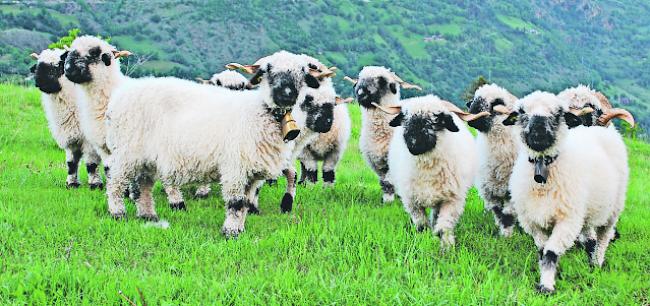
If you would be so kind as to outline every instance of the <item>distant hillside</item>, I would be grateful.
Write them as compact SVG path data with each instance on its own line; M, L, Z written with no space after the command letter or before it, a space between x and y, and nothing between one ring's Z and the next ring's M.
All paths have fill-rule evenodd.
M0 72L5 79L15 75L25 76L28 72L30 52L46 47L47 43L66 33L69 28L78 27L85 33L110 37L113 44L132 51L147 60L132 75L174 75L186 78L207 77L231 61L250 62L265 54L280 49L312 54L354 76L365 65L387 65L405 79L421 85L428 91L458 102L462 91L473 78L483 75L520 95L539 89L557 91L571 84L586 83L605 91L618 104L623 104L635 114L646 130L650 130L650 59L650 2L624 1L551 0L528 3L497 0L479 2L471 1L414 1L399 3L380 1L367 2L327 1L256 1L185 1L181 4L140 1L117 1L102 3L75 2L48 4L0 4ZM344 94L351 92L345 82L337 82Z

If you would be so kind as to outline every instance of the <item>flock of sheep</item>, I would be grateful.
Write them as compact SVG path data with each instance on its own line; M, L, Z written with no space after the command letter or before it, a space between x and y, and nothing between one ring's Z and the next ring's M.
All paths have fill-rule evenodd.
M261 59L252 65L230 64L226 67L254 75L248 79L230 69L198 83L170 77L132 79L120 73L119 58L130 55L95 37L83 36L75 39L69 48L43 51L32 55L38 62L32 69L37 87L43 92L42 99L50 129L58 145L65 150L68 169L67 187L79 187L77 171L82 155L85 159L90 189L104 188L97 166L103 163L107 181L108 210L115 219L125 217L124 197L130 197L136 202L138 218L158 220L151 189L157 179L162 182L172 209L186 209L180 187L189 183L219 183L227 211L221 233L233 238L243 231L247 213L258 213L258 190L267 181L284 174L288 184L280 206L283 212L291 211L298 181L294 160L301 161L300 182L316 182L318 162L322 160L322 179L327 186L335 183L335 171L349 140L351 125L346 103L353 101L337 97L332 81L336 68L327 67L313 57L281 51ZM539 291L554 292L558 258L578 240L584 245L592 264L601 267L608 244L616 235L615 225L624 206L629 172L626 148L620 135L609 121L616 117L634 123L627 110L613 108L602 94L582 85L555 94L537 91L519 99L494 83L479 88L465 111L433 94L400 100L400 89L418 89L385 67L365 66L356 79L344 78L352 83L362 116L360 146L363 156L379 178L384 202L392 201L396 192L418 231L429 228L440 237L443 250L455 244L454 228L463 212L468 189L475 184L488 210L492 211L502 236L510 236L516 223L532 236L538 249L541 277ZM210 193L210 185L201 185L194 196L201 197ZM474 138L465 123L479 131Z

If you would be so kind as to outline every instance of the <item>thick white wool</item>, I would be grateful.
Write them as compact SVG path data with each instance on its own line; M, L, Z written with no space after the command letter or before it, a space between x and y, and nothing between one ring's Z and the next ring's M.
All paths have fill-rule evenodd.
M438 97L432 95L401 100L402 112L405 116L405 120L416 114L431 117L435 114L445 113L451 115L459 132L452 132L445 129L436 133L437 141L434 149L421 155L413 155L408 151L404 138L404 127L397 127L391 141L388 161L390 169L389 176L414 224L420 229L428 224L423 210L429 207L433 209L432 215L438 217L432 229L441 236L443 247L448 247L454 244L453 230L464 210L466 195L474 180L477 168L477 159L474 139L463 121L454 114L448 111Z

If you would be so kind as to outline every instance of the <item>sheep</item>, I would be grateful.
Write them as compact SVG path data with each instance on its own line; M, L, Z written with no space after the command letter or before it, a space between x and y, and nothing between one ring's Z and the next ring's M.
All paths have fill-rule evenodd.
M309 88L304 89L298 99L301 112L296 112L294 117L298 126L301 127L301 133L296 139L296 144L283 174L287 179L287 187L281 203L281 212L291 212L296 191L296 178L295 161L297 157L307 150L307 146L313 145L319 139L320 135L326 135L330 133L336 124L342 124L336 121L342 118L336 118L335 109L346 108L343 104L352 101L349 99L343 99L337 96L332 82L329 77L321 81L319 89ZM309 63L319 62L314 58L306 57Z
M354 86L354 91L358 101L362 108L362 122L359 146L365 160L378 176L383 194L382 199L384 203L394 201L394 186L387 177L389 170L387 161L389 144L393 133L393 128L388 125L389 117L384 113L376 108L373 103L380 105L391 105L398 104L400 97L400 88L408 89L412 88L422 90L418 86L406 83L388 68L376 66L366 66L360 72L357 80L346 77Z
M511 172L518 150L518 137L514 130L503 125L504 115L494 111L494 108L512 108L517 98L506 90L495 84L486 84L477 89L472 100L467 105L470 113L475 114L483 112L487 116L478 116L472 121L468 121L469 125L479 131L476 139L479 155L479 168L476 183L480 196L485 200L485 210L493 210L495 222L499 227L500 234L505 237L511 236L514 228L515 218L508 186Z
M64 61L68 53L61 49L47 49L38 54L32 52L31 56L38 62L31 68L31 72L35 74L35 84L42 93L42 104L45 111L49 129L58 146L64 150L66 155L67 173L66 188L78 188L80 184L78 178L78 167L81 157L85 158L88 175L88 182L90 189L103 189L103 183L101 177L97 172L97 167L101 161L99 156L85 138L81 131L76 103L77 98L74 86L63 74Z
M624 207L629 173L626 148L621 136L615 130L597 126L583 127L580 117L591 112L594 108L571 109L567 101L547 92L536 91L517 101L503 124L510 125L518 124L516 129L520 136L520 149L514 165L509 185L518 221L524 231L532 236L539 252L540 282L537 289L544 294L555 291L555 276L559 257L572 246L581 233L588 237L586 248L591 265L602 266L608 245L614 234L614 228Z
M395 128L390 144L388 155L389 177L393 183L406 211L419 232L428 227L432 227L433 232L440 237L443 251L453 246L455 242L453 230L464 210L466 195L474 180L477 168L477 154L473 137L463 122L485 114L469 114L462 111L456 106L433 95L419 97L402 100L399 105L388 105L384 106L374 103L375 107L389 114L398 114L388 124ZM425 208L431 208L431 221L426 220Z
M605 126L603 122L607 122L606 126L610 126L611 119L615 118L619 118L627 122L633 127L635 124L633 116L626 110L618 108L613 108L611 104L605 95L582 84L575 87L568 88L559 93L558 97L565 100L569 103L569 107L573 109L580 109L587 107L594 109L594 111L581 117L584 126Z
M130 55L130 51L119 51L113 46L101 39L93 36L80 36L73 41L65 61L65 76L72 82L77 84L77 104L79 111L79 119L84 136L100 156L104 164L105 173L110 177L110 151L106 143L106 127L105 113L112 95L115 90L135 80L124 75L120 70L119 59ZM185 209L185 203L178 187L172 186L165 186L165 190L172 209ZM132 196L137 197L137 184L132 189Z
M307 145L298 157L301 168L301 175L299 183L303 183L307 182L314 183L317 181L318 173L318 162L322 160L322 176L325 187L334 185L336 176L335 172L338 164L342 158L346 148L351 132L351 122L347 106L343 105L336 105L334 108L334 118L332 127L329 132L321 134L311 143ZM338 100L347 102L348 100Z
M130 82L117 90L111 100L107 114L107 140L111 152L112 172L107 184L108 204L109 212L116 217L124 216L125 212L122 194L131 180L138 179L141 195L137 202L138 216L150 219L157 219L151 191L154 179L159 178L164 184L178 186L193 182L219 182L222 186L222 196L226 205L226 216L221 232L227 237L236 237L243 232L247 213L257 202L256 190L265 179L279 176L284 169L295 145L296 132L286 129L289 110L300 111L295 105L300 92L305 86L319 87L318 74L309 69L303 59L285 50L259 60L255 65L239 66L254 74L249 82L260 87L254 91L234 91L173 78L146 78Z

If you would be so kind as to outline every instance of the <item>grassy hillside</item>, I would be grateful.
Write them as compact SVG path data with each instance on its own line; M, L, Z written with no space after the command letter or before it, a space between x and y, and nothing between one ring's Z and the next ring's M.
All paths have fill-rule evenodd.
M483 212L482 202L472 189L465 212L457 228L457 247L442 256L438 239L429 232L416 233L400 204L382 205L380 188L373 174L362 160L358 148L359 109L350 105L354 131L334 189L324 189L319 185L298 189L297 204L292 215L280 214L278 206L284 189L284 185L262 188L260 200L262 215L248 217L246 232L237 240L226 241L219 233L224 214L224 204L217 194L205 200L188 200L188 212L172 212L159 185L155 193L159 216L172 224L169 229L152 228L135 218L134 206L129 202L128 221L116 222L107 214L105 194L89 190L85 184L79 190L66 190L64 183L66 172L63 152L57 148L47 129L37 90L9 85L0 86L0 206L0 304L126 304L118 294L119 290L139 303L138 288L150 305L203 304L452 304L628 304L649 304L649 272L650 218L650 144L628 141L631 171L627 206L618 226L622 237L609 248L605 268L590 269L584 250L572 249L560 262L561 271L555 296L541 296L534 291L538 278L536 252L532 239L519 231L510 239L498 239L492 216Z
M480 2L464 1L350 1L329 0L307 1L167 1L152 5L146 1L92 1L78 0L64 2L30 1L13 4L0 4L0 73L4 78L27 75L29 64L28 53L46 46L48 41L65 34L70 27L78 27L85 33L111 37L114 43L152 61L134 70L134 75L174 75L191 79L197 76L205 78L231 61L249 62L280 48L314 55L353 76L365 65L385 65L391 67L405 79L422 85L426 90L456 102L465 85L481 74L521 95L536 89L558 91L570 85L586 83L605 91L615 102L632 110L646 130L650 130L650 73L650 2L609 0L597 1L509 1L497 0ZM345 82L337 82L341 93L351 93Z

